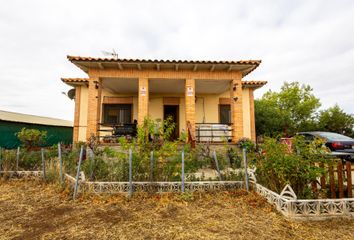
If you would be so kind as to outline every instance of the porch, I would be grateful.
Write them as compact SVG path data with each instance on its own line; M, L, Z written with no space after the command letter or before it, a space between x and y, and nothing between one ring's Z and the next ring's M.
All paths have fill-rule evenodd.
M139 96L138 91L139 79L115 78L100 78L101 86L101 96L100 117L98 125L98 135L103 143L115 143L120 136L135 137L139 114ZM195 80L195 95L194 99L195 109L195 126L194 134L197 142L232 142L232 136L231 109L230 102L230 80ZM186 83L184 79L148 79L148 87L143 94L148 97L148 117L153 120L161 123L169 117L175 124L175 131L172 138L177 139L184 132L188 132L186 122L185 85Z

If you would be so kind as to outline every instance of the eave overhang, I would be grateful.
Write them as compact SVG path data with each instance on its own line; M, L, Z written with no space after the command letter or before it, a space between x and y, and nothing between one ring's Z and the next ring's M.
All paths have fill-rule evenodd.
M128 59L106 58L83 57L79 56L67 56L68 60L70 61L85 72L88 73L89 69L107 69L130 70L152 70L161 71L165 70L182 71L208 71L212 72L221 71L225 72L237 71L241 71L243 77L245 76L257 68L260 64L262 60L250 60L228 61L200 61L178 60L162 60L140 59Z

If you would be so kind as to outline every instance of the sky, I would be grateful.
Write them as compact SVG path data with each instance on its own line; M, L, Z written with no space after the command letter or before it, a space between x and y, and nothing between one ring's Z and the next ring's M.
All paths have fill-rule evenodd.
M260 98L269 88L277 92L285 81L295 81L312 86L314 94L321 100L323 110L336 104L349 113L354 113L354 0L339 0L335 1L319 0L278 0L226 1L190 0L184 1L164 0L116 1L64 0L56 1L0 0L0 110L4 110L64 119L73 120L74 112L74 102L61 93L67 91L71 88L60 81L60 77L87 77L87 75L67 60L66 55L104 57L102 51L116 51L121 58L175 59L188 60L234 60L261 59L262 63L256 70L243 79L248 80L267 80L268 84L255 92L255 97Z

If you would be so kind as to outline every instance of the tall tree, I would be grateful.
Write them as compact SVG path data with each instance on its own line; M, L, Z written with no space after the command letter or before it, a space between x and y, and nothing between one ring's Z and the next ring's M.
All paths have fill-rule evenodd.
M270 90L264 94L261 99L255 101L256 127L258 135L271 135L273 136L278 134L287 135L292 135L299 131L313 130L315 127L315 114L317 110L321 105L319 99L315 97L312 91L314 90L308 85L302 85L298 82L290 82L292 83L285 82L281 88L280 92L274 92Z
M351 115L346 113L336 104L335 106L331 107L326 110L320 111L318 121L318 130L334 132L347 135L353 137L354 137L354 132L353 128L354 124L354 117Z

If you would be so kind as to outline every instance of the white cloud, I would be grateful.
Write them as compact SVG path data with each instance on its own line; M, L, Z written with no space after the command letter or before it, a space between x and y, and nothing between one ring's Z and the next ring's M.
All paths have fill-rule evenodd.
M70 77L85 76L83 72L67 61L66 55L101 56L101 50L116 49L121 57L132 58L199 59L237 60L242 59L263 59L261 66L246 78L267 80L269 84L256 93L259 98L268 88L278 90L283 81L298 81L309 84L313 87L316 95L321 98L324 107L328 107L337 103L348 112L353 113L354 67L354 32L351 25L354 21L354 1L289 1L276 0L272 1L161 1L156 0L144 1L24 1L8 1L0 8L0 81L1 85L0 108L15 111L67 119L73 119L73 102L60 93L70 88L60 82L60 77Z

